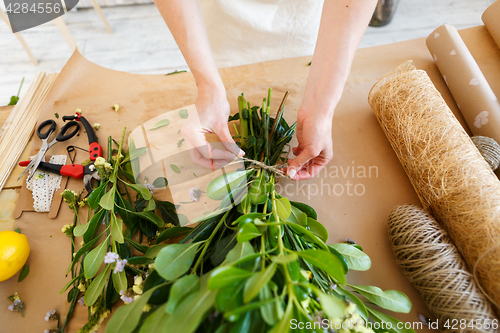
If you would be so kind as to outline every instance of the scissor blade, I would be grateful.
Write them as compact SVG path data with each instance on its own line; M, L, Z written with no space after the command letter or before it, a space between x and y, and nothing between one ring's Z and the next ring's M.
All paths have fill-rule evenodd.
M34 160L35 159L31 160L29 164L26 167L17 180L18 181L31 169L34 164Z
M28 183L33 176L34 176L35 172L37 169L44 156L44 154L39 154L41 153L37 154L33 160L32 159L33 164L31 168L31 171L28 177L27 176L27 181Z

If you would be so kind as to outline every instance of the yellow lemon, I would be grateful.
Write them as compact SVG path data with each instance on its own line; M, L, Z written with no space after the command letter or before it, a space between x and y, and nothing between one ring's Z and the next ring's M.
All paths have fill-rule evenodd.
M27 260L30 252L30 247L26 236L13 231L0 231L0 282L8 279L15 275L23 266Z

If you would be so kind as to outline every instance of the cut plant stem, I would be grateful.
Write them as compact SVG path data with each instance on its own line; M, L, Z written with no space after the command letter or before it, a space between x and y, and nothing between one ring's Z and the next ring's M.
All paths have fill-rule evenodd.
M248 136L248 119L244 117L244 110L246 109L247 105L246 101L244 97L240 95L239 97L238 95L238 108L240 116L240 124L241 142L241 146L244 147L246 143L246 140ZM248 115L248 109L247 111L247 117Z

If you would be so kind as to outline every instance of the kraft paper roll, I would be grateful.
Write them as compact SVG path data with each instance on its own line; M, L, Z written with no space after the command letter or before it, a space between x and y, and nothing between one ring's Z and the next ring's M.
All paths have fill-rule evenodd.
M500 47L500 0L497 1L490 5L485 11L482 16L482 20L488 31L499 47Z
M492 90L480 69L455 28L453 26L443 25L435 30L426 40L427 47L432 55L459 108L473 135L487 136L500 142L500 104L496 95Z
M403 64L377 83L369 93L369 102L380 124L419 197L424 207L432 213L447 232L456 245L488 299L497 307L497 315L500 311L500 214L500 182L436 89L425 71L416 70L410 62Z

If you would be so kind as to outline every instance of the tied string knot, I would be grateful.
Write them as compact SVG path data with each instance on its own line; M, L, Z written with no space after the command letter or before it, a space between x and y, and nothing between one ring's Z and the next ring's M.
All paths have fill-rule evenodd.
M279 164L273 165L271 166L259 161L252 159L244 157L239 157L238 159L234 161L227 164L225 165L228 166L237 163L241 163L241 161L248 162L252 164L246 168L249 169L263 169L267 170L271 172L277 176L276 179L283 178L290 178L287 174L282 171L281 168L285 167L285 164L277 165Z

